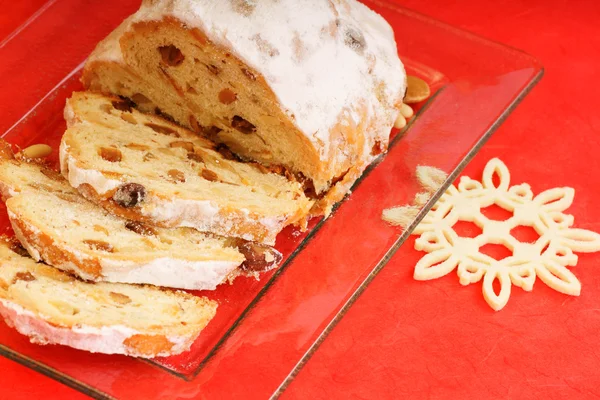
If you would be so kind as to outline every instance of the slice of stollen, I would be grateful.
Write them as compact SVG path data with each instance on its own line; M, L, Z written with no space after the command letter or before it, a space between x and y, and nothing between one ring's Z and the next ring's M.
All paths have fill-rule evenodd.
M191 227L201 231L273 245L276 236L286 225L304 223L312 202L305 195L300 183L269 171L259 165L241 162L211 142L159 117L142 114L119 98L85 92L74 94L67 102L65 116L69 126L61 142L60 156L62 173L84 196L120 216L162 227Z
M189 350L190 346L216 313L217 304L213 301L178 291L163 290L156 287L108 283L89 283L78 280L70 275L29 258L17 242L1 238L0 243L0 312L6 323L37 344L59 344L92 352L111 354L122 354L137 357L149 358L174 355Z
M281 254L267 246L251 243L238 239L225 238L204 234L190 228L166 229L153 227L116 217L85 199L69 186L61 175L42 166L13 159L0 159L0 187L6 202L9 217L16 235L33 257L87 280L127 283L142 283L160 286L196 290L213 290L237 268L254 271L260 271L272 268L281 260Z

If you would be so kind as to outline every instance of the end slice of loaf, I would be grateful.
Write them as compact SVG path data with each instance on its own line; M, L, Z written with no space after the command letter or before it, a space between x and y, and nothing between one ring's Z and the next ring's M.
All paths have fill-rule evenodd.
M387 149L391 129L398 115L406 87L406 74L399 58L393 30L384 19L357 0L332 1L306 0L299 8L297 0L282 0L266 2L230 1L143 0L141 8L99 44L84 67L82 82L87 89L108 92L129 97L147 111L158 110L171 116L179 123L229 147L234 153L267 165L283 165L305 182L308 194L317 199L311 213L328 215L333 204L344 196L369 163Z
M17 236L32 256L62 270L68 271L86 280L128 283L140 283L191 290L212 290L226 279L228 275L241 265L242 270L261 271L275 267L281 259L281 254L267 246L204 234L190 228L168 229L154 227L116 217L86 200L67 184L66 180L58 173L42 166L8 158L0 160L0 186L4 195L10 220Z
M114 213L127 218L164 227L191 227L201 231L269 244L273 244L278 233L287 225L304 222L313 203L305 196L300 183L269 171L259 165L240 162L225 150L191 132L159 117L141 114L122 99L86 92L74 93L67 103L65 114L69 127L62 139L60 153L62 173L83 195Z
M149 358L174 355L188 350L201 331L215 315L218 304L205 298L196 297L183 292L163 290L149 286L103 283L88 283L80 281L65 273L24 256L17 243L1 240L0 245L0 314L8 324L37 344L58 344L92 352L111 354L122 354L137 357Z

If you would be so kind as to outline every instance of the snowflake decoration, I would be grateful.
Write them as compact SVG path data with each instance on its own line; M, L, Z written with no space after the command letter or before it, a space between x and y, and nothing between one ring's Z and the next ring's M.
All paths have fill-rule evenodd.
M481 182L463 176L457 187L452 184L412 233L420 236L415 243L415 248L428 253L416 265L414 275L416 280L429 280L445 276L456 268L460 283L464 285L478 282L483 278L482 292L485 299L494 310L501 310L509 300L512 284L531 292L537 277L554 290L573 296L580 295L581 283L568 268L576 265L578 258L573 252L591 252L600 251L600 234L588 230L572 228L574 217L563 212L573 204L574 189L566 187L547 190L534 197L529 185L525 183L510 187L510 172L503 162L496 158L489 161L484 170ZM486 244L503 245L513 252L512 256L499 260L481 253L479 249ZM474 238L460 237L453 228L458 221L472 222L482 229L482 233ZM522 243L511 235L511 230L520 226L532 227L540 237L533 243ZM512 213L511 217L504 221L491 220L482 214L481 210L494 204ZM498 294L493 287L495 279L499 282L500 289ZM500 184L494 185L494 176Z

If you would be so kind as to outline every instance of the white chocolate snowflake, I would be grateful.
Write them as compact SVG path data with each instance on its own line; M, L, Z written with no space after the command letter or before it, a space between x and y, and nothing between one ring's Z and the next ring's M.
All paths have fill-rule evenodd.
M478 282L483 278L483 295L488 304L495 310L500 310L507 304L511 291L511 283L530 292L537 277L554 290L573 296L580 295L581 283L568 268L576 265L578 258L573 252L591 252L600 251L600 234L588 230L572 228L574 216L563 213L571 205L574 197L574 189L566 187L547 190L534 197L529 185L525 183L510 187L510 172L503 162L496 158L489 161L484 170L481 182L463 176L457 187L451 185L413 233L421 236L415 241L415 248L428 253L416 265L414 275L416 280L429 280L445 276L456 268L460 283L464 285ZM512 256L499 260L481 253L478 249L487 244L503 245L513 252ZM474 238L460 237L453 228L458 221L472 222L482 229L482 233ZM533 243L522 243L510 234L518 226L532 227L540 237ZM481 210L494 204L510 212L512 216L504 221L497 221L486 218ZM499 281L500 291L496 293L493 286L495 280ZM494 175L499 183L494 185Z

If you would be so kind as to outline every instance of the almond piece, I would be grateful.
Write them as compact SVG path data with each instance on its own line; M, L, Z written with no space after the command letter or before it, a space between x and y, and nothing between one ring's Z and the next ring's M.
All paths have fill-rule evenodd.
M20 153L24 158L29 159L44 158L50 155L52 151L52 149L49 145L45 144L36 144L23 149Z
M423 80L414 76L409 75L407 78L407 91L404 99L404 103L411 104L418 103L427 99L431 94L430 88L428 84Z

